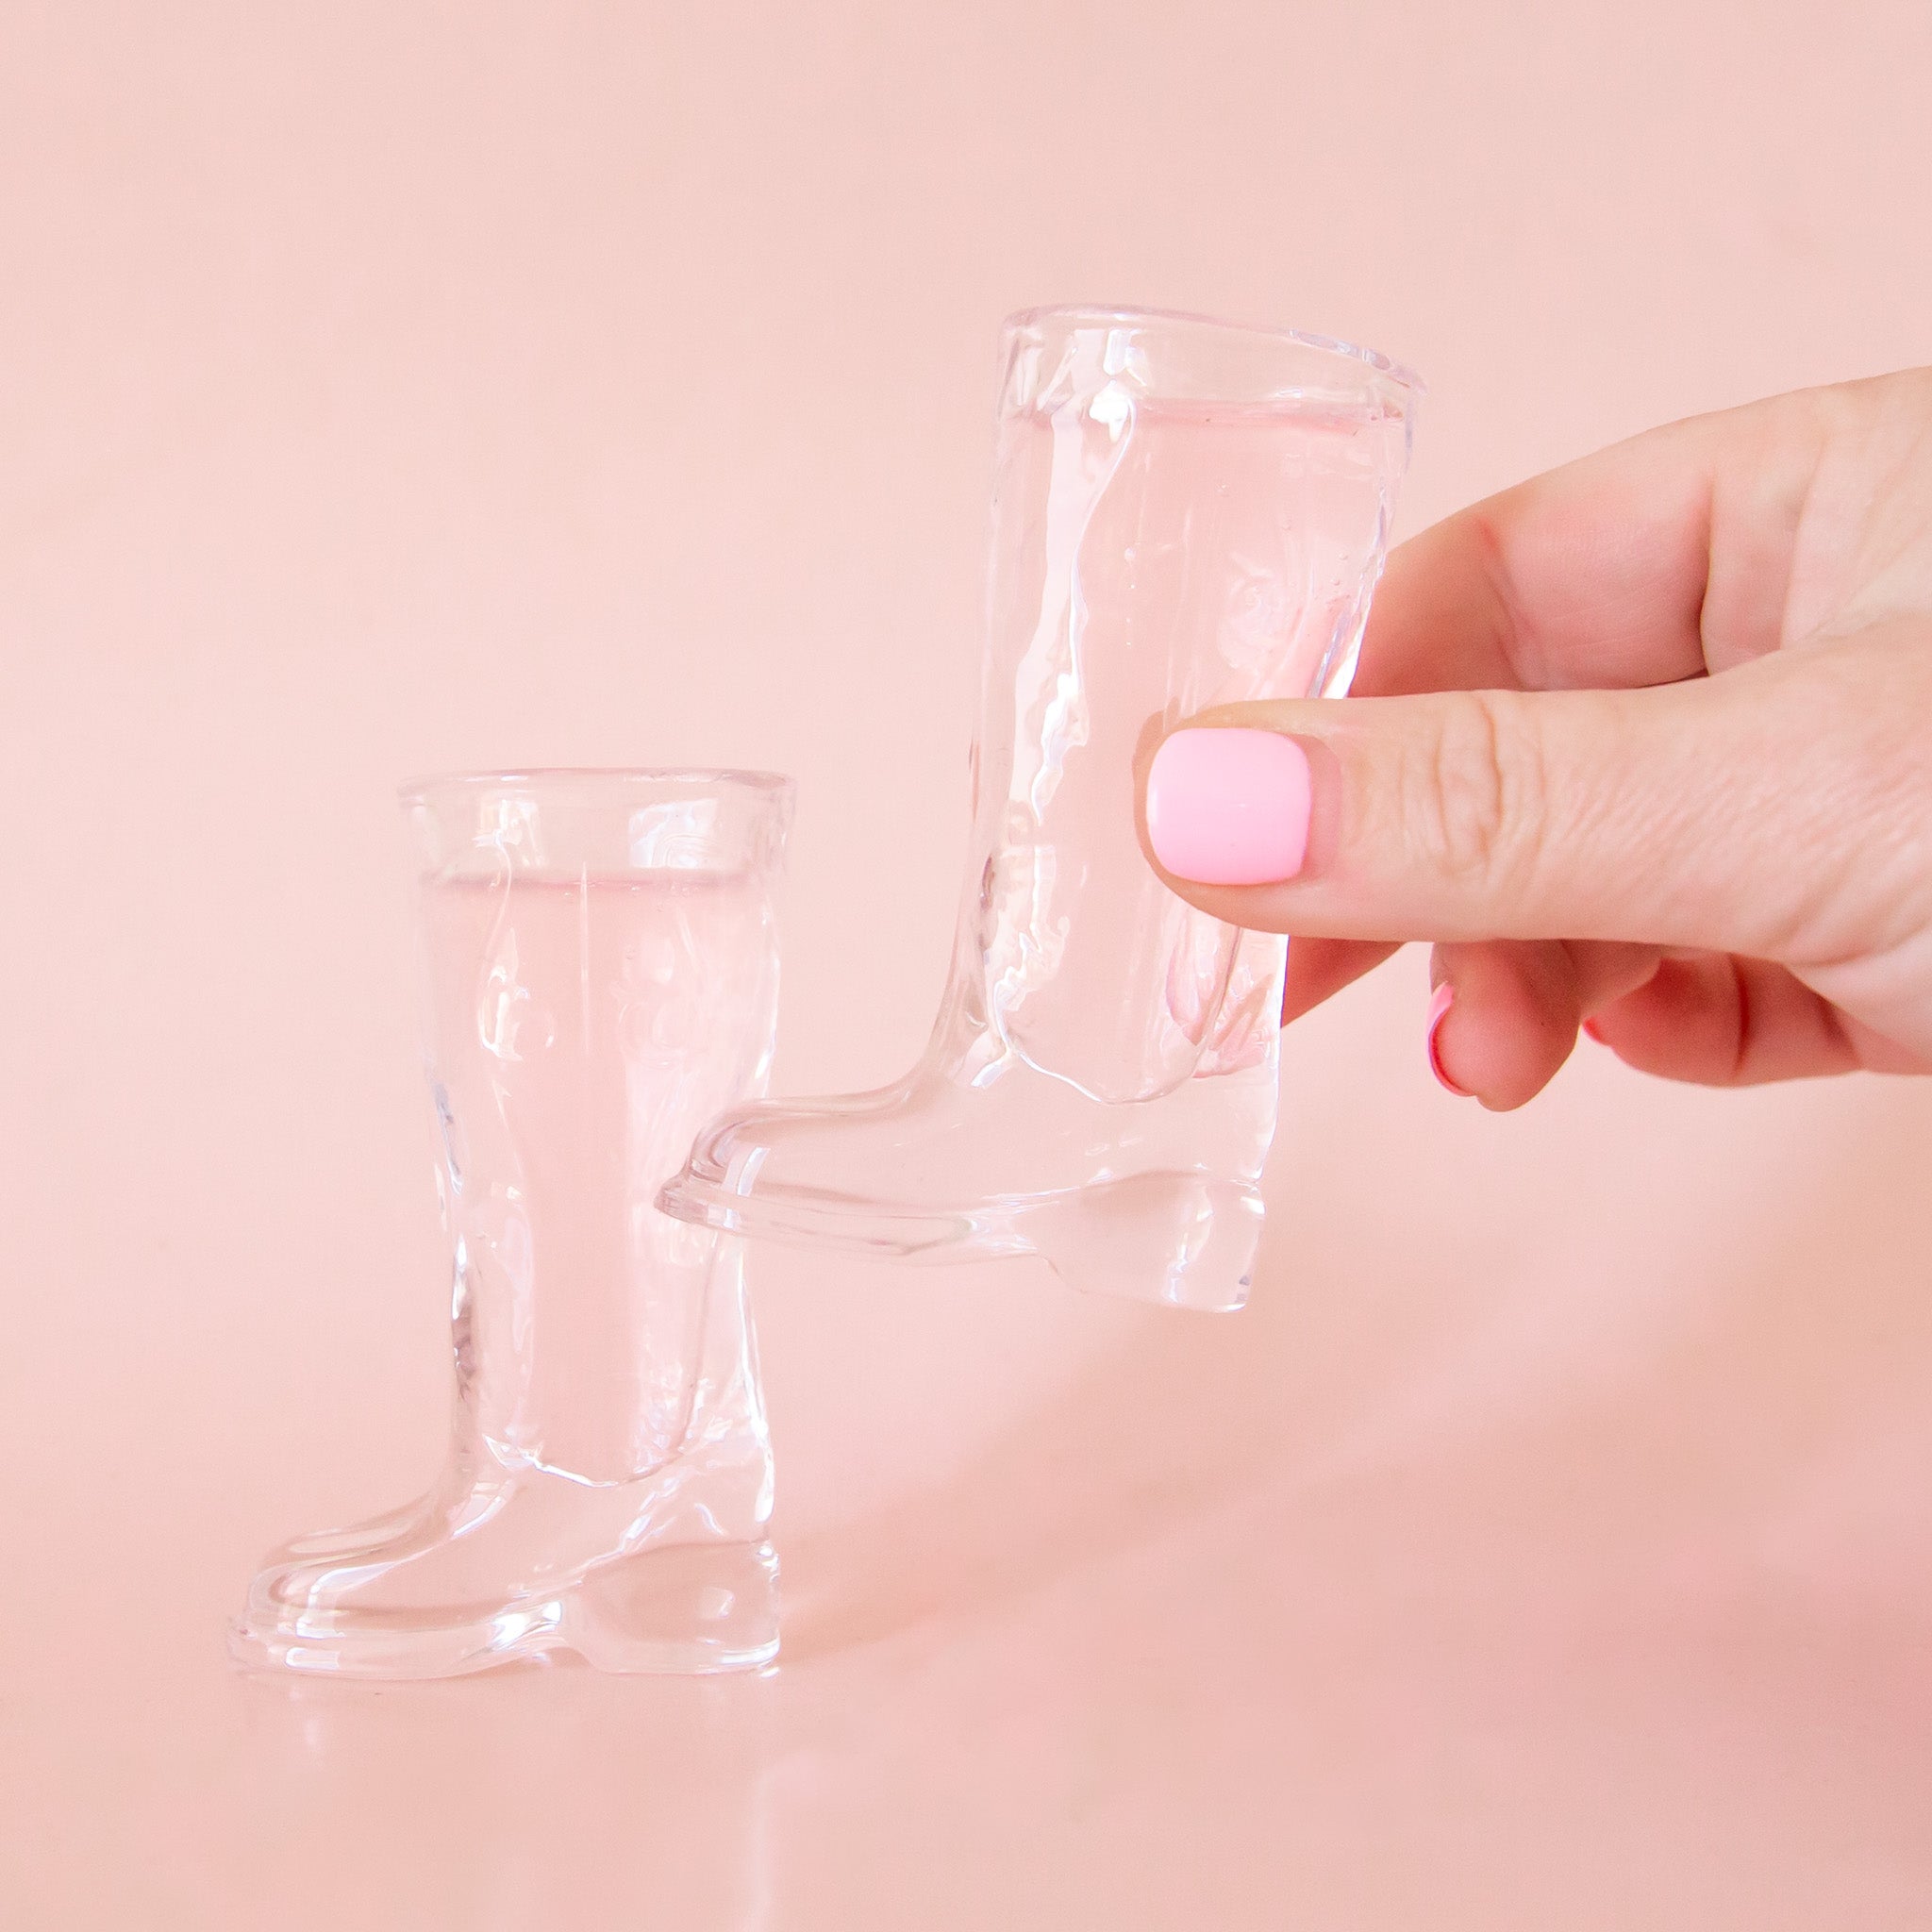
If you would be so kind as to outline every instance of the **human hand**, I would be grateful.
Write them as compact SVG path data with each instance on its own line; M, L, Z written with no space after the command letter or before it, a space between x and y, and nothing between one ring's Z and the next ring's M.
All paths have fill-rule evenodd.
M1510 490L1448 519L1394 552L1374 608L1352 698L1227 706L1189 720L1162 742L1144 772L1143 841L1167 884L1192 904L1238 924L1292 933L1283 1020L1307 1010L1411 939L1435 942L1429 1055L1444 1085L1507 1109L1538 1093L1572 1052L1580 1024L1634 1067L1677 1079L1726 1086L1849 1070L1932 1072L1932 369L1786 396L1660 429Z

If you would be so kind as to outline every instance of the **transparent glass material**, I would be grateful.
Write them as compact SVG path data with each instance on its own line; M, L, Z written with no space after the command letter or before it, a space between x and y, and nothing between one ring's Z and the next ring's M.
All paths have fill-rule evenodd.
M774 1039L779 958L773 899L793 801L791 781L759 774L546 773L433 780L403 792L419 862L419 912L427 986L427 1075L437 1130L439 1188L453 1249L454 1430L441 1480L417 1504L347 1530L291 1543L256 1578L231 1645L244 1664L383 1677L446 1676L563 1647L603 1670L702 1672L759 1665L777 1650L776 1564L767 1538L774 1474L739 1242L659 1213L653 1199L705 1121L764 1089Z
M1191 909L1158 883L1138 844L1134 773L1164 728L1214 703L1347 691L1409 448L1416 380L1378 356L1312 337L1149 313L1050 309L1013 317L1004 331L982 704L974 757L972 843L950 980L926 1055L897 1085L852 1097L742 1108L710 1126L662 1199L669 1211L719 1229L927 1261L1035 1254L1077 1287L1141 1300L1229 1310L1244 1301L1261 1224L1260 1171L1277 1122L1277 1026L1287 942L1228 926Z

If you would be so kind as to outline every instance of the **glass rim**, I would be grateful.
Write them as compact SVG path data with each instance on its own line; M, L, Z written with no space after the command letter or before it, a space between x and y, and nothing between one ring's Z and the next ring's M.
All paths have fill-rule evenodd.
M790 774L757 769L686 767L526 767L500 770L433 774L410 778L395 788L398 801L405 805L428 799L432 794L462 794L485 790L552 789L579 785L618 793L630 790L677 787L742 791L776 798L796 791L796 780Z
M1003 334L1053 325L1068 327L1141 327L1208 333L1279 344L1318 352L1360 364L1417 398L1426 393L1426 384L1416 372L1375 350L1338 339L1281 325L1250 324L1187 311L1100 304L1041 305L1010 313L1002 324Z

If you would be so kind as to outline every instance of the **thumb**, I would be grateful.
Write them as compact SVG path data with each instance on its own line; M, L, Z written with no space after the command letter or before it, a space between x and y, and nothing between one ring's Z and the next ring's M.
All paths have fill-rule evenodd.
M1789 961L1844 924L1836 897L1874 821L1861 775L1887 761L1859 754L1873 712L1871 687L1824 651L1771 657L1721 675L1643 690L1541 692L1483 691L1231 706L1201 714L1165 738L1144 770L1144 841L1158 870L1182 897L1236 924L1310 936L1371 940L1591 939L1723 950Z

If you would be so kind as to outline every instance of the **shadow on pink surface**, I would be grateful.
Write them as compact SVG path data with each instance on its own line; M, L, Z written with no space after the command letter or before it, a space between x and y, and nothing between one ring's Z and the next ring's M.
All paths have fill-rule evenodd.
M807 1531L788 1543L788 1663L989 1617L1214 1518L1263 1515L1272 1524L1269 1588L1360 1591L1400 1608L1608 1616L1671 1626L1767 1590L1821 1612L1932 1603L1932 1300L1923 1292L1922 1157L1909 1124L1910 1092L1894 1089L1903 1118L1880 1108L1817 1157L1809 1181L1725 1257L1694 1257L1665 1298L1635 1282L1622 1308L1584 1274L1530 1283L1463 1338L1387 1332L1385 1314L1451 1291L1413 1245L1325 1217L1309 1229L1277 1208L1251 1307L1235 1319L1155 1316L1033 1405L966 1466L869 1517ZM1843 1203L1871 1202L1848 1272Z

